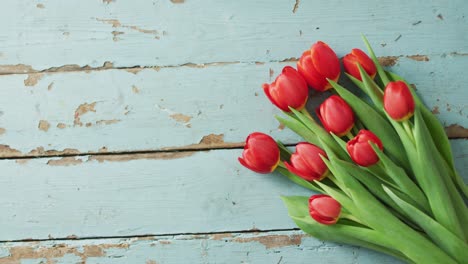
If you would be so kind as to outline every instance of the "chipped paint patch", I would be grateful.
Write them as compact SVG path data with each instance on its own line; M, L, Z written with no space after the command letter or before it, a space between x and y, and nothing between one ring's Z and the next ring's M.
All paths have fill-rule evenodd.
M379 63L383 66L394 66L398 61L399 56L386 56L382 57L378 57L378 59Z
M172 3L177 4L181 4L185 2L185 0L171 0Z
M38 129L43 131L46 132L48 131L50 127L50 123L48 121L44 120L40 120L38 125Z
M5 134L6 130L5 128L0 128L0 135L1 135Z
M18 156L20 156L22 155L21 151L12 148L8 145L0 145L0 157Z
M113 119L111 120L102 120L96 121L96 125L109 125L117 123L121 121L122 120L117 119Z
M170 117L176 121L182 123L187 124L185 123L191 122L189 121L193 118L190 116L179 113L173 113L175 114L171 114Z
M75 110L74 121L74 125L77 126L82 126L83 124L80 119L82 115L83 115L89 112L96 112L95 107L95 106L97 102L92 102L94 103L84 103L78 106L79 107Z
M44 4L40 3L35 6L40 9L44 9L45 8Z
M117 37L120 35L126 34L124 32L118 31L113 31L111 32L113 36L113 41L117 41L121 39Z
M45 150L44 147L36 147L38 148L32 150L24 156L35 156L33 157L40 156L52 156L52 155L56 156L63 155L80 154L80 151L76 149L66 148L61 151L57 150ZM21 153L19 155L23 156Z
M468 138L468 129L464 127L457 124L453 124L445 128L446 133L449 138Z
M108 19L94 18L98 21L108 24L112 25L113 28L125 28L133 30L141 33L146 34L154 35L156 39L160 39L158 30L148 29L144 29L140 27L131 25L123 25L119 20L115 19ZM124 32L115 31L111 31L114 37L114 41L117 41L116 38L117 35L124 34Z
M62 157L64 158L56 159L52 159L47 162L47 165L54 166L72 166L81 164L83 161L82 159L78 159L74 157Z
M37 242L31 242L23 246L16 246L9 248L9 255L0 259L0 264L19 264L26 260L41 260L46 262L40 262L50 264L56 263L57 259L65 257L67 255L73 255L79 257L82 263L86 263L88 258L105 257L107 249L112 249L117 248L128 249L129 245L127 244L113 244L87 245L83 246L82 248L78 246L73 246L63 243L48 247L39 245Z
M103 3L108 4L113 3L111 2L115 2L115 0L103 0Z
M47 88L49 92L51 90L52 90L54 83L55 82L53 82L49 84Z
M43 76L43 73L29 73L27 79L24 80L24 85L27 86L35 86L38 82Z
M132 92L136 94L138 94L140 91L138 87L134 85L132 85Z
M68 126L66 124L62 123L58 123L57 126L57 128L62 129L64 129Z
M295 13L296 13L297 9L298 11L300 0L295 0L295 2L292 12Z
M407 58L417 61L429 61L429 60L428 56L424 55L410 55L406 56Z
M227 238L231 238L233 237L232 233L220 233L218 234L213 234L210 239L215 240L223 240Z
M439 108L440 107L437 106L433 107L434 108L430 111L434 114L440 114Z
M265 235L267 236L249 237L239 237L232 240L235 242L241 243L258 242L262 244L266 247L266 249L276 248L288 246L297 246L301 244L303 235Z
M121 22L120 24L119 20L115 19L108 19L94 18L98 21L108 24L112 25L112 27L117 28L115 27L119 27L121 26Z
M185 152L160 152L154 153L132 154L108 155L93 155L88 158L88 161L98 161L99 163L106 162L124 162L128 161L145 159L148 160L166 160L183 158L191 156L196 153L191 151L187 151Z

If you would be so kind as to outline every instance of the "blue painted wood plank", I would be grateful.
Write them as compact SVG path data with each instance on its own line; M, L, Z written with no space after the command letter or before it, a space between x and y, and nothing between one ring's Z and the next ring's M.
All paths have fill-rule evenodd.
M212 0L208 1L193 0L175 4L171 1L75 1L44 0L40 1L24 0L4 0L0 16L0 64L9 65L23 64L16 71L34 69L39 70L71 64L81 66L89 65L95 67L101 66L107 61L119 67L124 66L180 65L186 63L275 61L298 56L315 41L321 39L327 41L340 53L346 52L353 46L361 46L360 34L365 33L374 44L378 53L382 55L428 55L455 52L468 53L468 41L466 31L468 24L466 16L467 2L463 0L449 1L405 1L401 0L388 2L364 1L301 1L294 12L295 1L245 0L228 2Z
M172 148L192 148L240 146L248 134L254 131L266 132L287 143L294 143L301 139L287 129L282 129L273 116L280 113L268 100L261 89L261 82L270 82L283 67L295 63L282 63L250 64L239 63L198 68L188 67L162 68L158 70L148 69L139 71L111 70L84 72L65 72L44 74L35 80L36 75L12 75L0 76L0 146L0 156L34 156L47 154L132 151L143 150L156 150ZM462 72L468 67L468 56L427 56L428 61L418 61L407 58L392 58L394 65L390 68L416 85L418 92L445 125L457 124L468 127L465 83L468 83L468 76ZM309 105L312 112L320 100L314 97ZM10 98L22 98L18 102Z
M310 195L309 191L293 184L279 174L263 175L255 174L241 166L236 160L243 150L234 149L197 152L97 156L20 160L0 160L2 174L0 178L0 210L0 240L62 238L69 236L87 237L112 236L125 236L143 234L196 233L258 229L263 230L294 228L294 224L289 218L279 195ZM467 180L468 162L468 141L464 140L452 141L458 170Z
M26 263L64 263L71 264L75 263L100 264L125 264L132 263L136 264L193 263L332 263L352 264L357 263L365 264L378 263L386 264L401 263L394 258L361 248L340 245L332 243L324 243L312 237L306 236L300 231L286 231L282 232L252 233L226 233L210 235L187 235L116 239L76 240L11 243L0 244L0 264Z

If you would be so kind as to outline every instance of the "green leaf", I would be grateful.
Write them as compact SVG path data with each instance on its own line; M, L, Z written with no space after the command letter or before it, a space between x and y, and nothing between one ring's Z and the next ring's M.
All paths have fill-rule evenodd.
M465 240L463 231L454 208L445 183L442 177L439 173L439 169L436 165L434 158L433 150L430 145L432 142L430 134L425 125L420 111L416 108L415 113L415 123L414 134L416 146L418 162L418 168L421 171L415 171L416 177L420 186L426 195L428 199L434 216L437 221L461 239Z
M307 128L304 124L292 117L284 118L283 118L279 116L275 116L275 117L279 122L287 127L300 136L306 141L316 145L320 146L319 143L317 136Z
M323 225L315 221L309 216L308 205L308 197L292 196L282 198L288 210L289 215L298 226L300 228L305 232L317 238L322 240L348 244L369 248L396 257L405 261L411 261L400 253L394 250L388 242L388 239L380 233L370 229L361 227L357 227L352 225L342 224L341 218L338 223L334 225Z
M410 204L406 202L388 188L384 187L385 192L398 204L403 211L427 233L429 237L447 253L456 260L460 263L464 263L468 258L468 247L466 243L454 235L444 227L430 217L425 214Z
M358 68L360 72L361 76L363 80L363 86L365 89L363 90L371 99L379 112L384 112L383 105L383 93L379 86L375 83L372 79L362 67L359 63Z
M280 159L283 161L289 161L292 153L291 152L281 141L277 140L276 142L279 148L280 152Z
M303 187L311 190L317 192L323 193L324 191L318 186L313 182L306 181L306 180L292 173L285 168L281 167L277 167L276 170L277 171L288 178L288 179L297 184Z
M383 117L364 101L334 81L329 80L330 83L341 97L349 104L360 121L370 130L379 137L383 143L386 150L393 157L406 169L410 169L411 167L404 152L402 152L403 146L399 136L392 127L388 120Z
M382 152L375 144L371 143L371 146L379 157L381 164L385 167L385 171L393 180L405 194L412 198L412 200L418 204L417 207L423 210L427 213L431 211L429 204L426 197L419 187L413 182L402 168L397 165Z
M379 62L377 57L374 52L366 37L363 35L362 34L362 38L366 46L370 56L374 63L377 69L378 75L385 87L388 84L389 80L387 75L383 68Z

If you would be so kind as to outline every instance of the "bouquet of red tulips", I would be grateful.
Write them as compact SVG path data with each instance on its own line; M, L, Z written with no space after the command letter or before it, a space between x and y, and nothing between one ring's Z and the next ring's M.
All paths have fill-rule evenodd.
M467 187L455 169L451 148L443 127L431 112L423 104L413 89L402 77L383 69L366 39L363 38L370 56L358 49L354 49L342 59L347 76L362 92L359 96L337 83L340 73L340 62L334 51L326 44L319 41L303 54L297 63L297 70L287 65L273 83L263 85L264 92L271 102L284 112L285 117L275 116L278 121L302 137L305 141L296 145L294 152L268 135L257 132L248 135L242 157L238 159L242 165L258 173L278 172L294 182L319 194L315 194L310 197L295 196L283 198L290 216L303 231L320 239L361 246L389 254L409 263L468 263L468 211L465 203L468 193ZM332 94L315 110L315 119L305 108L310 88L322 92L329 90Z

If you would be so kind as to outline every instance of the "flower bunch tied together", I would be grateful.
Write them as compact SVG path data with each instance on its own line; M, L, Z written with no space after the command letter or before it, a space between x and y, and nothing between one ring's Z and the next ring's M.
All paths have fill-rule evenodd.
M350 81L347 86L353 86L350 90L338 83L341 73L340 59L326 43L319 41L304 52L298 61L296 67L286 66L272 83L263 85L264 94L277 107L284 112L284 116L276 116L277 120L304 139L301 143L286 146L265 133L257 132L250 134L239 162L247 168L258 173L275 173L282 175L295 183L311 190L312 195L308 197L298 196L282 197L290 216L303 231L319 239L365 247L388 254L409 263L468 263L468 209L465 202L468 197L468 188L456 170L450 144L443 127L410 86L402 77L382 67L367 40L363 38L369 55L356 48L342 58L344 74ZM330 95L322 102L314 102L318 107L311 114L306 107L310 90Z

